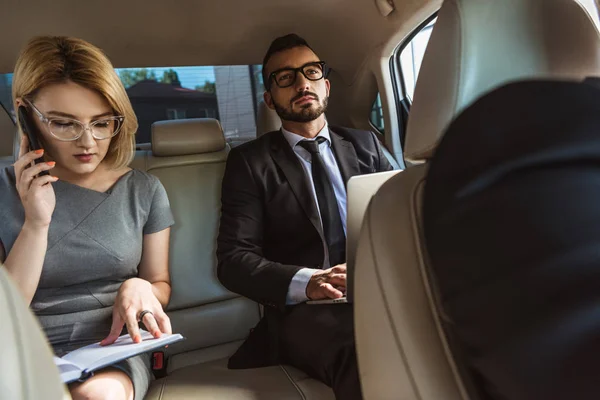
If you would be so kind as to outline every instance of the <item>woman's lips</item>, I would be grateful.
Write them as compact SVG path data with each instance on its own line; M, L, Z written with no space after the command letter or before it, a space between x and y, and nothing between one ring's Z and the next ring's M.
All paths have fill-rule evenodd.
M80 154L73 156L76 158L81 162L83 163L87 163L91 162L93 158L93 154Z

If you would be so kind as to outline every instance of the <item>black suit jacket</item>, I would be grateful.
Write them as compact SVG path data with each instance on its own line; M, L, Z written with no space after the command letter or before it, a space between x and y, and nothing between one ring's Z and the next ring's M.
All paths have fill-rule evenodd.
M278 319L284 317L288 288L292 278L302 267L321 268L328 263L328 253L317 208L301 163L280 131L274 131L233 149L229 154L222 188L222 211L217 250L218 266L218 277L224 286L265 306L266 320L261 321L250 337L248 342L232 360L230 366L246 367L271 364L278 362L277 345ZM353 176L393 169L382 152L378 141L373 133L351 129L331 126L330 131L333 152L345 183Z
M510 84L483 97L462 113L450 126L431 163L424 194L424 229L431 263L446 321L446 327L482 399L532 400L597 399L600 395L598 380L600 368L600 89L583 83L542 81Z

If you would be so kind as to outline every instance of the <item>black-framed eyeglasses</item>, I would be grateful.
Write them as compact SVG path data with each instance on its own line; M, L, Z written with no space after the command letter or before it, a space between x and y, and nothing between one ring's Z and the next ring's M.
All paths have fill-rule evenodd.
M318 62L313 62L307 63L297 68L284 68L274 71L270 74L265 86L268 91L272 88L271 83L274 82L280 88L286 88L292 86L296 80L299 71L305 78L312 81L316 81L327 77L330 71L330 69L323 60Z
M112 116L99 119L86 124L74 119L63 117L56 117L48 118L29 100L25 100L38 117L42 123L47 124L49 133L58 140L65 141L74 141L80 138L86 129L90 131L94 139L99 140L108 139L117 135L123 124L124 116Z

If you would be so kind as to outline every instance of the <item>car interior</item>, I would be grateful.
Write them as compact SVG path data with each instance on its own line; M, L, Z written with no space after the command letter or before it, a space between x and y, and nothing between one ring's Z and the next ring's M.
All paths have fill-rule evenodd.
M333 70L329 77L332 89L326 118L330 124L374 131L398 173L388 174L379 190L365 191L361 200L366 209L362 223L352 223L357 232L354 279L356 345L364 399L479 399L478 391L461 364L460 356L442 327L435 287L429 276L421 224L421 198L429 161L447 125L467 106L491 89L522 78L583 79L600 71L600 24L595 0L363 0L308 3L261 0L216 2L187 1L168 4L157 0L142 2L82 2L59 0L52 2L3 0L0 21L0 106L0 168L12 164L19 151L9 82L20 49L30 37L45 34L66 35L84 38L104 50L123 79L146 68L141 79L129 87L153 78L147 71L172 68L180 74L182 87L189 67L209 68L217 89L197 79L192 84L212 102L199 117L179 105L168 105L148 123L144 141L139 142L131 166L157 176L166 189L175 218L170 245L171 298L167 310L174 330L187 339L165 349L167 375L154 381L145 399L335 399L331 388L288 365L229 371L227 361L262 316L262 306L225 289L217 279L215 253L220 211L221 183L229 149L282 126L278 116L263 103L259 66L269 43L276 37L293 31L304 37ZM52 353L33 314L29 312L4 271L0 267L0 336L6 349L0 362L0 393L8 399L65 399L70 397L53 364ZM152 92L134 108L142 125L142 105L160 101Z

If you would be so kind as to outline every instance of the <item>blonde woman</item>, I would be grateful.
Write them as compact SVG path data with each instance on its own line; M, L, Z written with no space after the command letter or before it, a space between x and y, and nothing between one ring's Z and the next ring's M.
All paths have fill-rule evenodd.
M13 166L0 171L0 259L37 316L55 352L59 356L80 346L101 340L103 345L111 345L125 328L137 343L141 340L138 324L140 320L155 337L171 332L170 322L163 310L171 296L168 266L169 233L173 220L166 192L156 177L127 167L134 153L134 137L137 121L123 86L106 56L96 47L82 40L65 37L37 37L28 43L18 58L13 77L13 95L15 110L19 110L42 149L32 150L26 136L22 134L19 158ZM129 359L97 373L84 382L69 385L73 399L142 399L152 378L148 354Z

